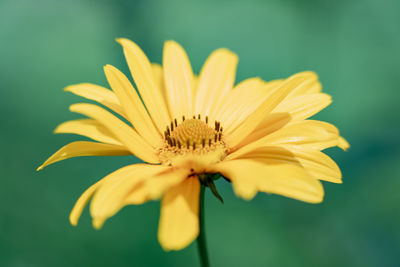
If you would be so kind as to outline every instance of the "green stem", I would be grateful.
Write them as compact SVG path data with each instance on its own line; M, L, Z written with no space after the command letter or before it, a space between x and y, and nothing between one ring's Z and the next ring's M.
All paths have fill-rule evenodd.
M201 185L200 197L199 210L199 235L197 239L198 250L200 259L201 267L210 267L207 249L205 233L204 216L204 202L205 186Z

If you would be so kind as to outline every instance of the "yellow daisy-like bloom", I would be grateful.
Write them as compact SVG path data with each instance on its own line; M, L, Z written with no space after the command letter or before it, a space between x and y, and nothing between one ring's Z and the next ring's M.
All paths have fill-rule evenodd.
M160 243L165 250L179 250L191 243L199 234L199 195L203 176L218 173L232 183L235 194L247 200L253 198L258 191L277 194L311 203L322 202L324 191L320 180L341 183L341 173L336 163L320 150L335 146L346 149L349 145L340 135L338 129L329 123L307 119L330 104L332 97L321 92L321 86L315 73L309 71L296 74L286 79L266 82L258 78L249 78L234 86L236 68L238 60L237 55L226 49L218 49L208 57L198 76L194 75L188 58L183 48L174 41L166 41L163 53L163 65L152 64L140 48L132 40L118 39L123 48L128 65L140 96L126 76L112 65L105 65L104 71L112 91L97 85L85 83L69 86L65 90L99 103L105 107L84 103L70 105L70 110L89 118L65 122L56 128L55 133L71 133L88 137L98 142L86 141L73 142L61 148L40 166L39 170L52 163L72 157L87 156L134 155L147 163L129 165L113 172L87 189L77 201L70 215L71 224L76 225L84 207L91 198L90 211L95 228L100 228L106 220L125 206L141 204L147 201L162 198L158 237Z

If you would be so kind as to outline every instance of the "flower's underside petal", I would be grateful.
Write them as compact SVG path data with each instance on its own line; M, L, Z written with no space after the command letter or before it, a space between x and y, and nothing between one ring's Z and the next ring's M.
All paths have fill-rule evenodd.
M90 119L79 119L77 120L73 120L65 122L61 124L55 129L54 133L66 133L82 135L97 141L104 143L118 145L122 146L122 144L110 131L97 121Z
M172 186L174 186L184 180L190 174L190 170L187 168L168 168L158 173L145 181L145 185L148 191L149 197L152 199L156 199L160 197L166 190Z
M101 104L115 112L125 118L128 118L116 95L110 90L100 86L88 83L79 84L68 86L63 90L71 92L77 95L97 102Z
M164 103L168 110L168 117L171 118L171 110L169 110L168 105L168 98L165 85L164 79L164 75L163 70L161 65L156 63L152 63L152 68L154 76L155 81L158 89L160 90L159 93L162 97Z
M119 211L122 207L126 205L126 200L130 193L134 192L136 188L135 187L140 185L140 183L158 173L171 167L157 165L139 164L135 164L120 169L112 173L105 177L106 181L101 186L95 193L90 205L90 212L93 219L93 224L95 228L100 228L106 219L112 216Z
M296 97L304 94L313 93L320 93L322 89L321 85L318 78L317 74L311 71L305 71L297 74L300 75L308 76L307 82L298 87L294 90L288 95L288 98Z
M128 149L136 156L145 161L151 163L159 163L159 160L154 151L154 148L144 141L142 137L139 136L135 130L104 109L98 106L91 104L81 104L75 104L70 106L70 110L73 112L79 113L94 119L105 126L108 130L114 134L126 147Z
M289 78L278 87L273 90L264 101L260 106L245 119L234 129L226 136L227 143L232 147L234 147L238 144L244 139L254 130L267 114L271 112L287 95L290 91L294 89L298 86L307 81L308 76L303 76L296 74Z
M307 173L302 167L291 164L287 164L283 163L279 164L267 164L261 161L246 159L237 159L239 160L225 161L221 162L211 167L213 171L220 173L231 180L235 193L239 196L245 199L252 199L258 191L269 193L282 195L288 197L311 203L317 203L322 201L324 194L323 188L320 182Z
M238 159L246 159L261 160L266 163L276 163L278 162L292 164L301 166L316 179L337 183L342 183L342 175L340 170L336 163L328 156L320 151L308 148L304 148L300 146L291 146L274 147L260 147L246 154L240 156Z
M195 101L195 114L200 114L205 116L209 116L211 120L215 120L218 109L219 105L222 101L222 99L233 87L235 77L238 58L234 53L226 49L218 49L211 54L207 59L200 73Z
M145 187L144 182L141 182L132 190L125 199L124 201L124 205L139 205L144 203L150 200L150 199L147 188Z
M127 115L131 123L135 128L138 133L147 141L154 146L158 144L161 140L161 136L155 127L151 119L138 95L136 91L128 79L124 74L114 67L110 65L106 65L104 69L107 79L111 87L117 96Z
M150 177L146 179L133 190L125 200L126 205L131 204L140 204L146 201L160 198L164 194L166 190L180 183L189 176L190 172L189 169L181 168L167 168L161 170L157 173Z
M92 142L84 141L78 141L67 144L56 152L45 161L37 170L40 170L49 165L59 161L74 157L87 156L112 156L127 155L131 155L131 152L126 148L122 146Z
M158 239L164 250L180 250L188 245L198 236L199 230L199 221L198 217L199 207L199 202L200 184L197 177L190 177L178 185L168 190L165 194L162 200L158 234Z
M338 145L339 133L336 127L331 124L325 122L310 120L302 121L295 122L274 132L259 139L240 148L229 155L228 155L227 159L231 159L236 158L253 150L259 147L266 146L295 145L300 145L306 148L321 150Z
M116 40L122 45L127 62L133 78L144 103L148 110L155 124L160 132L163 132L171 120L169 114L165 101L163 99L156 79L150 62L147 57L139 47L133 42L124 38Z
M169 102L169 107L172 117L178 119L182 118L184 116L188 117L193 115L193 98L192 94L194 85L193 80L193 73L191 65L187 55L183 48L180 45L173 41L167 41L164 46L163 59L164 79Z
M227 133L228 133L237 126L238 121L241 122L246 118L264 101L267 94L264 89L265 82L258 78L251 78L245 80L237 85L234 89L228 92L224 101L221 105L220 110L220 115L218 118L221 122Z

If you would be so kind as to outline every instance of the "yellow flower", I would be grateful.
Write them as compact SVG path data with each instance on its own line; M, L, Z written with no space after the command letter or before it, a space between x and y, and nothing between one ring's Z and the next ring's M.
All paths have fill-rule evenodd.
M296 74L286 79L266 82L258 78L247 79L234 86L236 68L238 60L237 55L226 49L218 49L208 57L198 76L194 75L188 58L183 48L173 41L166 41L163 53L163 65L152 64L140 48L128 39L117 39L123 48L128 65L139 94L124 74L111 65L105 65L104 71L112 91L100 86L86 83L69 86L65 90L99 103L105 107L87 103L73 104L69 109L89 118L65 122L56 128L55 133L72 133L88 137L98 142L84 141L73 142L63 147L49 158L39 169L58 161L73 157L87 156L134 155L147 163L130 165L115 171L88 188L77 201L70 215L71 224L76 225L84 207L91 198L90 209L94 227L100 228L105 220L117 213L123 206L140 204L150 200L162 198L158 237L160 243L165 250L180 250L193 241L199 234L199 195L203 174L219 173L232 183L235 194L247 200L254 197L257 191L276 194L312 203L322 202L324 192L320 180L341 183L341 172L333 160L320 151L329 147L338 146L346 150L348 144L340 135L336 127L328 123L314 120L306 120L330 104L332 97L321 92L321 86L315 73L309 71Z

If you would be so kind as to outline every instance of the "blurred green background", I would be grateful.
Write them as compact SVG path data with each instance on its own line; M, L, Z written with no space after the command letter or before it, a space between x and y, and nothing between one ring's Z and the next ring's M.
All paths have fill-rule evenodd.
M343 169L344 185L324 183L327 196L322 204L312 205L281 197L260 194L250 203L233 196L230 185L221 181L218 185L226 203L221 204L208 193L206 197L206 222L211 262L216 266L400 266L400 126L399 121L400 1L384 0L231 1L99 1L1 0L0 5L0 128L0 172L0 266L199 266L195 243L182 251L164 253L157 242L159 202L125 208L99 231L92 229L89 215L86 208L78 227L70 226L68 220L69 211L81 193L91 184L117 168L136 161L133 157L71 159L49 167L40 173L35 172L36 167L61 146L80 137L65 135L53 135L52 131L59 123L79 116L68 112L68 105L83 100L61 90L68 84L90 82L107 85L101 68L109 62L128 73L120 47L113 39L125 36L137 42L154 62L161 62L163 41L170 39L176 40L185 47L197 73L209 52L220 47L228 47L240 56L237 81L253 76L259 76L267 80L285 77L303 70L314 70L319 74L325 91L333 96L333 103L317 117L336 124L352 146L347 153L332 148L328 152Z

